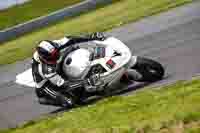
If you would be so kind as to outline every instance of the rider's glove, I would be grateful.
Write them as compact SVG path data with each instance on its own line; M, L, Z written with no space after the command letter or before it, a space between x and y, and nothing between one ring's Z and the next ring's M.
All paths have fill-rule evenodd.
M106 38L103 33L99 32L97 32L93 33L90 37L92 38L90 39L98 40L102 41L106 39Z

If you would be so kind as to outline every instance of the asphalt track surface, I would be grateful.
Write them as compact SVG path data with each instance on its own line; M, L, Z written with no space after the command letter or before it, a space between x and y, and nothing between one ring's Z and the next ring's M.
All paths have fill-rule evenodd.
M108 33L109 34L117 37L126 43L130 48L134 54L151 58L156 60L162 63L166 69L166 78L159 82L154 85L168 84L174 82L178 80L189 79L194 76L197 76L200 72L200 0L195 2L172 10L168 12L163 13L159 15L146 18L136 23L126 25L122 27L113 30ZM33 88L24 87L16 84L15 79L16 74L22 72L29 67L29 63L30 59L22 62L18 62L17 64L5 66L0 68L0 74L1 72L0 81L0 128L14 127L23 123L26 121L37 118L45 114L55 111L60 108L48 106L43 106L38 104L34 92Z

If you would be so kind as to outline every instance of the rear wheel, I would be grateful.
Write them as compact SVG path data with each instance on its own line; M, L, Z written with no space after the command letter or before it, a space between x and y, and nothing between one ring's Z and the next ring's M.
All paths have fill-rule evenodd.
M154 60L142 57L137 57L137 62L134 67L131 68L133 69L140 73L141 74L141 78L140 78L135 81L144 82L152 82L157 81L162 79L164 75L164 69L162 65L156 61L154 61Z

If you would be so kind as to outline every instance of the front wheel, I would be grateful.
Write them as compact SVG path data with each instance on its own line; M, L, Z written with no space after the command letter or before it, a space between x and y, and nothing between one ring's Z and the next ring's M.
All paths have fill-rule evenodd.
M142 82L154 82L162 79L164 75L165 72L163 66L158 62L151 59L146 58L142 57L137 57L137 61L135 65L130 69L133 69L137 71L137 72L141 74L141 78L137 79L137 81Z

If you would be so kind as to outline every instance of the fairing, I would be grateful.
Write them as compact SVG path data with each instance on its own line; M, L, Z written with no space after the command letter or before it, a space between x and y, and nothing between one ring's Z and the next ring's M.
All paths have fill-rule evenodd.
M132 56L130 49L123 43L119 40L113 37L109 37L104 41L93 41L94 44L101 46L106 47L105 53L105 57L103 58L98 59L91 62L91 66L92 66L96 64L100 64L105 68L107 72L100 74L101 78L104 82L106 84L109 86L111 86L117 82L118 82L120 78L127 69L135 64L137 59L135 56ZM32 70L30 68L22 73L18 74L16 77L16 83L30 87L35 87L35 84L33 80L32 74ZM88 46L85 47L94 47L92 43L91 46L88 42ZM114 53L116 52L121 54L117 56L113 56L115 55ZM89 67L88 70L89 72Z

